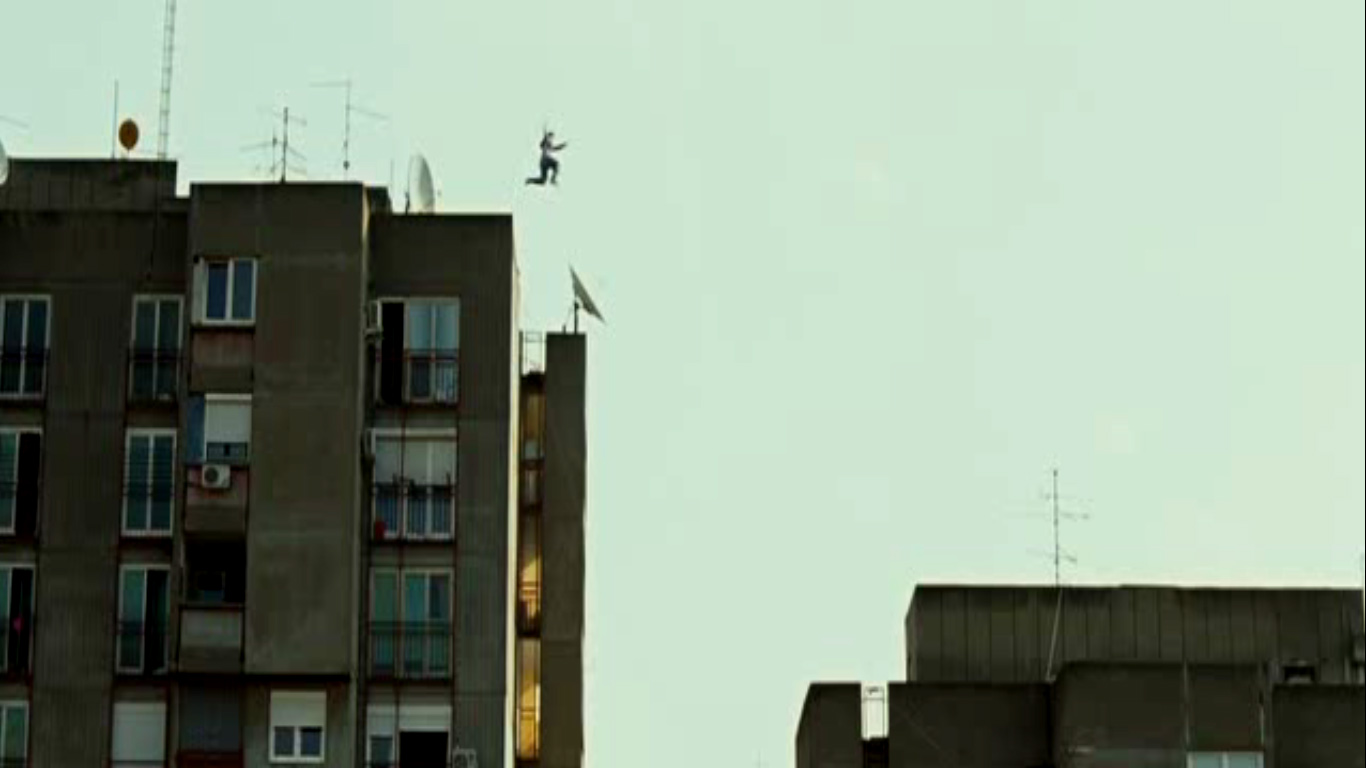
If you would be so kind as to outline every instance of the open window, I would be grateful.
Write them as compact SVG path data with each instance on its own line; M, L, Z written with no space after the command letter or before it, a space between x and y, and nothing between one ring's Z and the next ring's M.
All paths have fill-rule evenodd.
M36 428L0 429L0 536L32 537L36 531L42 464L42 433Z
M0 675L23 676L30 670L32 649L32 625L34 582L34 571L30 565L0 565L0 619L6 623L0 630Z
M387 404L454 404L458 401L459 381L459 325L460 305L457 299L381 300L377 313L380 337L377 378L378 401Z
M165 672L167 668L167 636L169 624L169 597L168 593L169 569L165 566L125 566L120 573L118 650L117 655L117 670L123 674L153 674Z

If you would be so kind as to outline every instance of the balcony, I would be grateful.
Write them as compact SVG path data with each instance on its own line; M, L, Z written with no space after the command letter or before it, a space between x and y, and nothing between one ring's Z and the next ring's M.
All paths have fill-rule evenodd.
M444 622L375 622L370 625L369 661L370 673L373 678L396 679L447 679L451 673L451 623Z
M121 675L153 675L166 673L168 666L167 643L167 628L161 622L123 621L118 624L117 653L117 672Z
M453 535L455 488L450 485L420 485L408 482L376 483L373 488L372 519L375 539L382 540L449 541Z
M7 626L0 633L0 679L21 679L29 677L32 671L32 617L24 613L17 616L10 616L7 621Z
M129 353L129 383L128 398L131 403L147 405L164 404L174 404L178 396L181 353L180 349L137 349Z
M448 406L457 404L459 391L459 358L457 350L407 349L400 352L383 348L376 354L377 388L379 402L391 405L429 405Z
M230 604L192 604L181 608L179 669L188 672L223 673L240 673L243 665L243 606Z
M37 514L41 497L41 485L35 480L22 479L18 482L0 482L0 537L13 537L21 539L31 539L37 536Z
M23 400L42 400L45 396L46 373L49 351L46 347L39 348L7 346L0 350L0 398Z

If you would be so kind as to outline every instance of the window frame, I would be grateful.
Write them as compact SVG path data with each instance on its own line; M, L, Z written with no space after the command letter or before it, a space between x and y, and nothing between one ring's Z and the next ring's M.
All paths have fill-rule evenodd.
M271 690L270 695L269 729L267 737L269 743L268 762L272 764L322 764L326 762L327 714L328 697L326 690ZM322 704L322 720L320 726L311 723L283 722L277 719L277 696L280 706L290 701L295 706L317 706L312 700L321 696ZM320 731L319 752L316 756L302 754L302 731L315 728ZM276 751L276 731L280 729L288 729L292 736L292 754L281 754Z
M408 530L408 496L401 493L397 511L399 526L394 534L383 537L387 541L399 540L444 542L454 540L456 512L458 505L460 443L458 427L439 428L409 429L390 427L378 427L370 430L369 439L371 456L377 457L371 471L371 516L372 522L379 518L379 496L377 491L379 485L393 485L393 478L383 479L377 477L373 468L378 466L378 455L381 442L392 441L398 443L402 452L405 442L421 443L425 448L425 478L431 481L432 457L431 443L448 442L452 447L453 463L451 468L450 485L449 532L432 533L430 508L428 512L426 531L416 534ZM416 481L416 477L396 476L403 481ZM425 488L443 487L429 482Z
M22 352L19 364L19 385L17 392L6 392L0 389L0 400L30 400L41 399L46 397L50 371L47 358L51 349L52 328L54 319L53 312L53 300L50 294L7 293L0 295L0 350L2 350L5 327L6 305L11 302L22 302L26 305L23 315L23 326L21 332L22 345L18 348ZM27 341L30 312L27 305L36 301L41 301L47 305L47 320L42 348L43 358L43 372L42 385L37 393L24 392L24 383L28 369L27 353L29 349Z
M163 642L163 653L165 657L160 668L150 674L165 674L169 671L171 607L171 587L170 568L169 564L151 563L131 563L120 565L118 575L118 595L116 607L116 621L119 626L115 634L115 673L123 675L143 675L146 664L146 635L149 581L146 574L155 571L166 573L165 585L166 593L165 599L166 611ZM122 625L125 621L124 582L127 575L132 572L143 572L142 599L142 608L139 623L143 628L138 637L139 663L134 669L122 665L121 645L122 637Z
M386 356L384 350L386 343L394 343L389 337L390 329L383 329L376 350L376 362L373 378L374 401L393 406L409 405L447 407L457 407L461 400L461 356L464 302L460 295L439 295L382 296L373 299L374 311L377 320L382 323L385 305L395 304L401 307L403 319L402 338L396 340L399 346L398 354L401 378L400 402L391 403L382 400L383 363ZM447 350L434 347L418 350L425 354L413 355L411 309L414 304L425 304L432 308L447 304L452 308L455 323L453 348ZM426 361L429 366L429 391L427 397L414 397L412 366L414 359ZM454 386L449 399L438 396L439 365L453 365ZM429 320L429 332L434 342L436 336L436 315L434 311ZM441 360L441 355L448 355L453 359Z
M41 490L43 469L44 429L40 426L5 425L0 427L0 437L7 435L15 435L15 459L14 476L10 478L0 478L0 486L7 482L14 486L13 510L10 515L10 520L8 526L0 526L0 536L17 536L18 509L19 459L22 434L38 434L40 443L37 484ZM37 505L41 508L41 497ZM35 519L35 530L38 523ZM35 509L35 518L38 514Z
M136 356L140 352L152 355L150 362L153 367L153 389L155 390L156 364L162 354L174 353L176 388L178 395L180 362L184 354L185 341L184 336L184 297L176 294L151 294L136 294L133 298L129 338L130 361L127 386L130 400L134 398L135 374L138 361ZM139 350L137 343L137 313L140 303L152 303L156 314L154 337L160 339L163 320L161 306L163 302L176 302L180 322L175 329L175 346L171 349L164 349L156 345L146 350Z
M26 765L29 758L28 750L31 739L31 723L29 715L29 702L22 700L8 700L0 700L0 762L17 760ZM5 731L8 726L8 714L11 709L16 709L24 712L24 722L25 738L23 742L23 754L18 756L5 756L3 752L4 743L8 735Z
M1201 759L1214 758L1218 759L1220 768L1230 768L1230 759L1237 757L1254 757L1257 761L1257 768L1265 768L1265 751L1225 750L1219 751L1200 751L1187 753L1187 768L1196 768L1196 761Z
M121 536L128 538L166 538L174 535L174 523L176 515L178 451L179 447L178 430L171 428L127 428L125 432L124 459L124 489L120 523ZM172 441L170 462L171 488L170 510L166 530L152 529L151 499L149 499L147 530L138 531L128 528L129 485L130 481L131 465L129 459L134 438L153 438L170 436ZM154 473L155 465L154 460L149 462L147 469L149 494L152 485L151 478ZM149 457L153 454L149 445Z
M195 316L195 323L200 326L233 328L251 328L255 326L258 306L258 292L260 259L255 256L233 256L229 257L209 256L201 256L196 259L195 294L196 301ZM232 318L232 310L236 284L236 265L240 262L252 262L251 297L249 317L245 319ZM225 289L225 318L211 318L208 313L209 283L209 269L211 265L227 265L227 281Z
M375 616L376 576L383 574L394 575L394 618L386 622L394 624L399 630L392 646L393 676L404 679L442 679L452 675L455 662L450 646L454 630L454 569L447 567L410 567L386 566L371 566L369 581L369 605L367 611L367 625L370 629L371 641L367 670L374 670L373 627L380 622ZM445 640L447 647L445 659L445 669L434 675L430 669L430 637L424 637L423 671L415 674L407 674L404 664L407 658L403 630L408 623L418 622L429 626L437 622L430 615L430 584L433 576L442 576L446 579L445 623L448 629ZM419 619L412 619L406 615L404 598L408 576L421 576L424 583L424 616Z

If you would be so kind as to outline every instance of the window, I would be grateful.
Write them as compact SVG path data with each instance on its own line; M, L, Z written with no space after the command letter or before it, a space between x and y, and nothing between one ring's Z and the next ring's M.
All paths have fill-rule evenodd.
M181 346L181 300L177 297L137 297L134 303L129 391L130 399L138 402L174 400L178 390L178 375Z
M254 323L256 304L256 260L251 258L237 258L222 260L205 260L200 262L196 271L196 293L198 318L201 323L208 325L250 325Z
M516 752L519 759L535 760L539 757L541 677L540 672L540 640L532 638L522 638L517 641L517 693Z
M34 536L36 529L41 472L42 434L38 429L0 429L0 535Z
M112 768L144 768L164 765L167 712L166 702L161 701L120 701L114 703L113 714Z
M216 463L243 465L248 463L250 455L252 402L250 395L210 394L190 400L188 422L189 462L193 464Z
M9 766L21 766L26 764L28 740L28 707L26 702L18 701L0 701L0 765Z
M126 455L123 529L124 535L168 535L171 531L174 482L175 450L175 432L164 430L129 430L126 439Z
M167 671L166 633L169 622L168 583L168 568L164 566L126 566L120 571L119 624L117 671L126 674L151 674Z
M29 671L32 643L32 612L34 588L34 570L28 565L0 565L0 619L6 623L0 630L0 673L7 675L22 675Z
M455 299L425 299L381 302L379 314L381 333L378 391L381 403L425 403L454 404L458 397L459 302Z
M451 709L450 705L402 703L395 701L369 704L366 711L367 755L366 765L370 768L389 768L393 766L448 766L450 762L449 736L451 724Z
M0 298L0 396L19 397L38 397L44 393L46 367L50 333L49 320L49 299L45 297L27 297L7 296Z
M1263 768L1263 753L1243 752L1206 752L1204 753L1189 753L1188 758L1188 768Z
M373 481L376 534L381 538L448 539L453 535L457 444L454 431L377 434L373 436L375 460Z
M271 693L271 747L270 758L273 763L322 763L324 756L324 742L326 715L326 693L321 691L315 692L285 692L277 691Z
M444 677L450 674L451 602L451 575L449 571L431 571L376 569L372 575L371 646L372 673L377 676L420 677Z

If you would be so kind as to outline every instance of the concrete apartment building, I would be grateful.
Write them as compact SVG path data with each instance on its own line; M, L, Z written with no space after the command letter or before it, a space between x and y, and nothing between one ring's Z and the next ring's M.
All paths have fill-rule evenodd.
M1164 587L1064 588L1059 612L1059 590L1049 587L919 586L906 616L906 682L871 689L856 683L816 683L808 689L796 737L796 768L1359 768L1366 765L1362 593L1354 590L1186 589Z
M0 766L345 766L578 768L582 760L586 342L582 334L523 335L510 215L399 215L383 191L356 183L192 184L188 197L177 197L174 162L17 160L0 194L0 612L8 621L0 642Z

